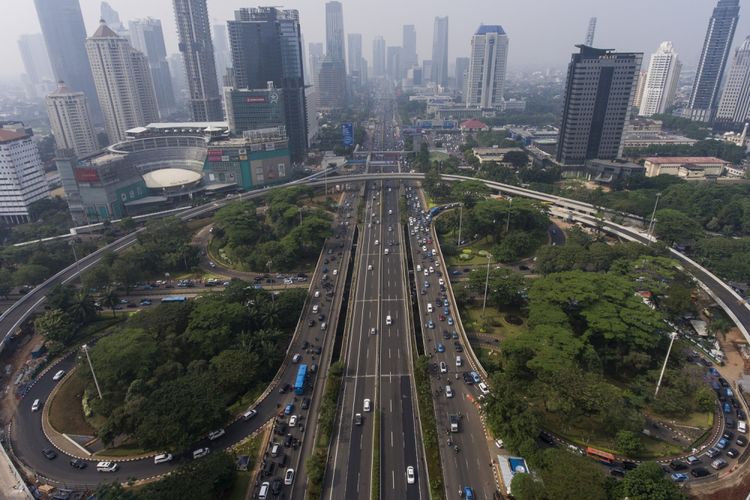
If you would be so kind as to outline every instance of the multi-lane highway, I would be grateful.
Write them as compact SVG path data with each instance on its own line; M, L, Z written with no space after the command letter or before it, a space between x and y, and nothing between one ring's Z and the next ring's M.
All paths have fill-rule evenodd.
M472 489L475 498L493 499L496 488L487 439L481 420L478 403L483 394L476 382L469 377L471 372L477 372L463 342L462 327L458 322L455 302L450 289L451 285L434 230L425 215L423 201L417 188L407 187L407 202L409 209L409 231L413 278L420 316L419 320L425 352L431 357L430 374L436 420L438 429L444 487L447 498L468 487ZM453 418L454 427L450 426Z

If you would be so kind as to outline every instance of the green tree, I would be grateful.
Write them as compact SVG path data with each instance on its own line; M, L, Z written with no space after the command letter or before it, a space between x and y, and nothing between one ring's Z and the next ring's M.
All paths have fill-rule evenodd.
M510 163L514 168L518 169L527 165L529 160L529 155L524 151L508 151L504 156L504 161Z
M488 298L488 302L499 309L505 306L516 306L523 303L523 298L522 293L525 288L525 283L523 275L508 269L500 267L490 270L488 280L486 271L480 268L474 269L469 275L469 286L472 291L479 294L483 294L485 289L485 284L487 281Z
M144 499L167 500L191 498L197 500L213 500L217 498L223 498L235 482L237 474L234 458L229 453L221 452L213 452L200 460L184 464L175 471L159 481L147 484L138 495Z
M75 324L68 314L59 309L52 309L37 318L34 323L35 330L43 335L46 339L59 342L65 346L69 346L75 337L76 331Z
M114 318L116 316L116 309L120 302L119 294L113 289L108 289L105 293L101 300L102 305L111 309Z
M638 434L634 432L626 430L620 430L616 436L616 446L625 456L635 457L639 456L643 450L643 444Z
M576 500L581 499L581 493L585 491L585 499L606 499L605 477L598 466L593 462L583 457L558 449L546 449L543 454L540 474L547 499Z
M677 486L665 476L659 464L655 462L643 462L635 469L629 472L622 481L622 492L623 498L627 498L631 500L683 500L688 497L679 490Z
M655 232L658 238L663 240L670 245L695 239L702 233L701 229L694 219L683 213L673 209L661 209L656 212Z
M50 274L50 269L46 266L35 264L25 264L18 267L14 273L12 281L18 286L31 285L36 285L42 283Z
M12 289L12 275L9 270L4 268L0 268L0 295L7 300L8 296Z
M518 500L545 500L548 498L545 493L544 485L540 482L535 480L530 474L518 473L513 476L511 483L511 489L513 493L513 497Z
M451 190L451 198L464 204L467 209L473 207L476 202L487 198L490 194L490 190L485 184L480 181L474 180L468 181L461 181L453 184Z

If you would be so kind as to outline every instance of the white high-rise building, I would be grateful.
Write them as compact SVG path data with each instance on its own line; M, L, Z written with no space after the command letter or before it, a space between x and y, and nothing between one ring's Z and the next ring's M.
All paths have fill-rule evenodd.
M6 223L13 224L25 223L29 221L29 205L34 202L48 197L48 186L45 178L43 164L37 146L33 141L30 135L22 128L15 130L0 127L0 219Z
M343 11L342 4L335 0L325 3L326 19L326 54L332 61L345 62L345 51L344 30Z
M121 37L102 22L96 32L86 40L86 48L100 105L104 116L105 127L111 143L124 140L128 129L146 125L159 119L155 93L147 61L144 55L132 48L127 39Z
M446 86L448 82L448 62L449 40L449 19L446 15L445 17L435 17L433 35L431 75L431 79L434 84L442 86Z
M681 64L670 40L661 43L656 52L652 54L644 86L643 95L641 99L639 116L649 116L664 113L673 101L681 70Z
M91 122L85 94L79 91L74 91L67 87L64 82L59 82L57 89L45 98L46 105L57 149L73 149L79 158L90 155L98 150L97 140Z
M744 41L736 50L734 55L733 64L728 76L718 109L716 119L720 121L736 123L742 123L750 120L750 37L747 37Z
M507 63L508 45L508 38L502 27L498 25L481 25L472 38L472 47L467 78L465 100L467 107L474 107L482 109L498 108L502 106Z

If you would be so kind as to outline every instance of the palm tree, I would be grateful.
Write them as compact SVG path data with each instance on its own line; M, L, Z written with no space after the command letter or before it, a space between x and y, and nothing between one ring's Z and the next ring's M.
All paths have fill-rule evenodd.
M114 289L108 289L102 299L102 304L110 308L113 314L113 317L116 317L116 307L119 303L119 297Z
M72 317L74 321L80 325L85 325L92 321L96 316L96 307L91 296L82 291L76 293L74 299L67 312Z

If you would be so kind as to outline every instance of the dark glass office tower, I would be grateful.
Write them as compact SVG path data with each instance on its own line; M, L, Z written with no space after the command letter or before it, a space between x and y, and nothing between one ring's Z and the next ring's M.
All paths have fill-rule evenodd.
M235 11L235 19L227 22L228 26L234 84L236 89L266 89L269 82L273 82L274 87L282 91L287 131L292 161L301 163L307 150L307 112L304 88L303 59L298 10L283 10L272 7L262 7L250 9L245 8Z
M592 48L584 45L577 45L581 52L573 55L568 68L563 114L557 153L557 161L565 165L583 165L586 159L615 159L621 155L623 130L628 120L642 59L642 53L620 53L613 50Z
M210 27L210 22L208 14L206 0L173 0L179 43L179 49L183 57L190 95L191 113L193 121L221 121L223 117L222 107L216 71Z
M49 57L56 80L65 82L70 89L84 92L88 100L90 112L95 123L102 123L102 115L85 47L85 42L87 37L80 7L79 0L34 0Z
M739 0L719 0L710 19L688 107L684 112L685 117L694 120L707 122L713 120L719 100L719 94L722 78L730 52L739 16Z

